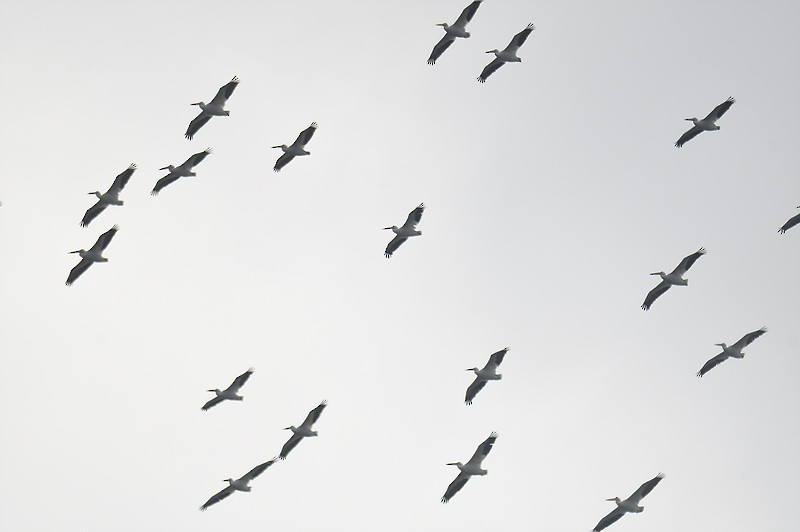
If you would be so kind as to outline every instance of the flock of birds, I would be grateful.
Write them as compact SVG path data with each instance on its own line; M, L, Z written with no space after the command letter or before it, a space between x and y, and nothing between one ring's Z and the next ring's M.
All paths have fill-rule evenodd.
M236 491L250 491L250 482L262 474L279 459L283 460L305 438L318 435L313 427L328 404L323 401L310 411L300 426L285 427L292 432L277 457L256 466L238 479L227 478L228 486L209 498L199 509L204 510L228 497ZM458 476L450 483L441 499L445 504L473 477L488 474L482 465L499 436L493 432L477 448L469 461L448 463L459 468ZM240 81L235 76L231 81L221 87L210 103L192 103L202 110L189 124L184 137L190 140L215 116L229 116L225 107ZM685 257L671 273L661 271L649 274L661 277L661 282L647 294L641 308L648 311L657 299L674 286L688 286L687 272L707 250L701 249ZM120 195L138 167L132 164L115 178L110 188L104 193L97 191L91 193L98 201L85 212L80 225L86 227L108 207L124 205ZM592 532L599 532L615 522L626 513L638 513L644 509L638 504L665 477L662 473L642 484L628 499L606 499L616 503L616 507L598 522ZM446 33L432 50L427 62L433 65L457 38L470 38L466 26L474 17L483 0L475 0L464 9L454 24L440 23ZM95 262L108 262L103 253L119 230L115 225L99 237L89 250L81 249L70 253L79 254L81 260L69 273L66 284L71 285ZM509 349L505 348L492 354L482 368L475 367L466 369L475 373L475 379L466 389L465 402L469 406L488 382L503 378L497 371ZM489 50L496 56L482 71L477 80L483 83L506 62L520 62L517 52L534 30L534 26L529 24L502 50ZM169 171L154 184L151 194L156 196L166 187L183 177L195 176L194 168L213 152L207 149L191 156L179 166L168 165L159 169ZM410 212L403 225L383 228L396 234L385 249L384 255L389 259L407 239L423 234L417 228L426 207L421 204ZM707 361L696 374L701 377L729 358L744 358L744 349L768 330L763 327L745 335L731 346L719 342L722 352ZM675 146L680 147L704 131L715 131L721 129L716 123L736 101L729 97L703 119L687 118L694 125L676 141ZM284 151L273 166L277 173L296 157L311 154L305 149L318 127L314 122L299 134L294 143L271 146ZM225 401L242 401L240 391L254 372L252 368L239 376L225 390L213 389L215 396L201 407L206 411ZM787 221L779 230L781 234L800 223L800 213Z

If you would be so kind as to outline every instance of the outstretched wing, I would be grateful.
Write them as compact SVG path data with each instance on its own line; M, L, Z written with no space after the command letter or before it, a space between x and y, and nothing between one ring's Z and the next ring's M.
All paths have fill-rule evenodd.
M101 213L105 210L108 205L99 201L87 210L80 224L81 226L86 227L94 219Z
M447 503L456 493L462 489L469 479L469 475L463 473L459 473L459 474L449 485L441 499L441 503Z
M284 153L276 162L273 169L276 172L278 172L292 160L295 156L289 153Z
M669 289L671 285L667 281L663 280L659 284L648 293L641 307L644 310L649 310L654 301Z
M698 377L702 377L709 371L718 365L723 362L728 358L727 354L723 352L707 361L697 374Z
M499 59L500 58L496 58L488 64L483 70L480 75L477 79L482 83L485 83L486 79L492 74L498 70L505 62Z
M233 486L228 486L208 499L208 501L201 506L199 510L204 511L209 507L214 504L226 498L232 494L234 490Z
M599 532L614 523L618 520L623 516L625 512L618 507L617 507L608 514L597 523L592 532Z
M449 34L445 34L442 38L434 47L427 61L428 64L433 65L435 64L437 59L441 56L443 52L451 46L455 40L455 37Z
M223 106L227 100L232 94L238 85L239 81L238 77L234 76L230 82L220 88L214 98L212 99L211 104Z
M293 433L289 440L284 444L282 448L279 456L281 460L285 460L288 455L299 443L303 438L303 436Z
M709 121L715 121L724 115L731 106L735 103L735 99L733 97L729 97L726 101L715 107L713 111L707 115L704 120Z
M530 22L526 27L526 28L514 36L509 44L507 48L512 48L516 49L522 46L535 28L535 26Z
M454 26L459 26L463 28L471 21L483 0L475 0L464 9L456 21L455 20Z
M92 261L82 259L70 272L67 279L66 284L68 286L72 285L92 264Z
M263 473L268 468L275 463L275 459L272 459L255 467L240 479L241 480L247 479L248 481L254 479Z
M201 128L211 119L211 115L206 114L201 111L201 113L191 121L189 125L185 134L185 138L192 140L193 137L198 131Z
M391 258L392 254L407 240L407 237L403 237L397 234L388 244L384 253L386 258Z
M783 234L789 229L799 224L800 224L800 213L790 218L778 231Z
M150 194L154 196L158 195L161 190L172 183L178 180L180 176L174 173L171 173L158 180Z
M696 126L694 126L684 133L675 143L675 147L681 147L687 142L695 137L703 131L702 129Z
M671 273L682 277L691 267L702 255L706 254L705 248L700 248L698 251L688 256L684 257L677 267Z
M206 411L220 403L224 401L225 399L219 396L215 396L215 397L205 403L201 409L204 411Z
M735 343L731 347L732 349L740 351L745 347L751 344L754 340L758 338L767 332L767 327L762 327L761 329L751 332L745 335Z
M247 381L250 377L254 371L254 368L250 368L250 369L236 378L228 388L230 390L239 390Z
M293 146L303 147L310 141L314 134L318 126L316 122L312 122L310 126L301 132L294 143Z
M633 493L629 499L633 499L640 500L650 493L653 489L665 476L663 473L659 473L657 476L651 479L644 483Z
M465 404L471 405L474 398L479 391L483 389L487 382L488 381L476 377L472 383L467 389L465 399Z

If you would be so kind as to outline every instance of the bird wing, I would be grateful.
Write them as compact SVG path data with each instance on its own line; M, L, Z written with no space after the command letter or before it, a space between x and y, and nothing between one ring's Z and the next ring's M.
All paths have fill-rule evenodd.
M751 332L745 335L730 347L732 349L740 351L745 347L751 344L754 340L758 338L762 335L767 332L767 327L762 327L761 329Z
M128 168L118 175L116 176L114 182L107 192L111 192L113 190L121 191L127 184L133 174L137 168L136 164L132 163Z
M86 259L82 259L70 272L67 279L66 284L68 286L72 285L77 278L78 278L92 265L92 261Z
M206 411L220 403L224 401L225 400L223 397L219 396L215 396L215 397L206 402L201 409L204 411Z
M529 23L524 30L514 36L509 44L505 50L515 50L522 46L535 28L535 26L531 23Z
M309 412L302 424L302 426L310 429L314 423L318 420L322 412L325 408L327 406L327 402L323 400L320 404Z
M118 230L118 226L114 225L112 228L98 237L96 243L92 246L91 251L101 251L105 249L109 244Z
M473 17L480 5L483 0L475 0L470 4L463 10L458 18L453 25L455 26L459 26L463 28L471 21Z
M469 479L469 475L462 472L460 472L458 476L450 483L445 493L442 497L441 500L442 503L447 503L456 493L462 489Z
M708 360L696 375L699 377L703 376L709 371L721 363L725 361L729 357L728 354L723 351L723 352Z
M486 385L487 381L480 378L476 376L475 380L472 383L467 389L465 398L465 402L467 405L471 405L474 398L481 389Z
M251 375L254 372L254 368L250 368L250 369L236 378L228 388L228 390L235 391L239 390L247 381Z
M311 125L300 133L295 141L292 146L295 147L303 147L310 141L313 136L315 131L318 126L316 122L312 122Z
M401 235L396 235L388 244L385 250L384 254L386 258L391 258L392 254L407 240L407 237L399 236Z
M287 152L282 155L276 162L273 169L276 172L278 172L292 160L295 156Z
M427 61L428 64L433 65L437 62L436 61L442 54L446 49L450 47L455 40L455 37L449 34L445 34L442 38L434 47Z
M158 180L150 194L156 196L164 188L170 184L178 180L180 176L172 172Z
M254 479L260 475L275 462L275 459L272 459L255 467L245 475L238 480L250 480Z
M485 83L486 79L503 65L504 61L496 57L496 58L485 67L478 78L477 78L481 83Z
M496 432L492 432L490 436L486 440L480 444L473 455L468 462L470 464L480 465L481 462L486 458L498 436Z
M95 218L106 209L107 205L99 200L98 202L87 210L80 224L81 226L85 227Z
M490 355L489 362L488 360L487 366L490 364L498 367L502 362L509 348L507 347Z
M238 85L239 81L238 77L235 76L232 80L225 85L220 88L214 98L212 99L211 104L215 105L224 106L227 100L232 94Z
M651 479L644 483L630 496L628 500L632 500L635 498L637 502L643 498L653 490L653 488L666 476L662 473L660 473L652 479Z
M698 251L688 256L684 257L677 267L671 272L673 275L677 275L682 277L691 267L696 261L699 258L706 253L705 248L700 248Z
M402 227L403 230L414 230L416 226L420 221L425 208L424 204L420 204L420 205L410 212L405 222Z
M800 224L800 213L790 218L779 230L780 233L785 233L789 229L799 224Z
M715 107L713 111L706 116L704 120L713 122L720 118L735 102L735 100L733 97L729 97L726 101Z
M185 167L192 168L197 165L201 162L210 154L212 150L209 148L201 152L194 154L187 159L180 167Z
M284 444L282 448L279 456L281 460L285 460L288 455L298 444L303 438L303 436L293 433L289 440Z
M702 129L697 126L693 126L692 128L687 131L676 141L675 146L677 147L681 147L687 142L695 137L703 131Z
M671 285L667 281L663 280L659 284L648 293L641 307L644 310L649 310L654 301L669 289Z
M225 488L214 495L205 503L200 507L200 511L205 511L209 507L214 504L224 499L229 496L234 492L234 488L230 485Z
M191 121L189 125L185 134L185 138L191 140L196 133L201 128L211 119L211 115L206 114L202 110L201 113Z
M594 528L592 532L599 532L604 529L618 520L623 516L625 512L618 507L617 507L604 517L600 520Z

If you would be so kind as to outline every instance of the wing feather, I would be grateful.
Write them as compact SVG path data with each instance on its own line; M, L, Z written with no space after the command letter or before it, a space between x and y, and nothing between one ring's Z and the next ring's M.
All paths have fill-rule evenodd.
M667 281L663 280L659 284L648 293L641 307L644 310L649 310L653 303L658 298L669 289L671 285Z
M727 100L715 107L713 111L707 115L704 120L709 121L715 121L724 115L731 106L735 103L735 99L733 97L729 97Z
M87 210L80 224L81 226L85 227L101 213L105 210L108 205L105 203L99 201Z
M599 532L617 521L626 513L617 507L604 517L600 520L594 528L592 532Z
M480 75L477 79L482 83L485 83L486 79L500 68L505 62L499 59L500 58L496 58L488 64L483 70Z
M193 119L190 123L185 134L185 138L192 140L194 135L211 119L211 115L206 114L202 111L198 116Z
M175 173L171 173L158 180L150 194L154 196L159 194L162 189L178 180L181 177Z
M721 363L728 359L728 355L724 352L715 356L706 362L696 375L699 377L703 377L706 373Z
M281 460L285 460L288 455L299 443L304 437L293 433L289 440L284 444L282 448L279 456Z
M471 405L474 398L484 387L488 381L476 377L472 383L467 389L465 399L465 404Z
M687 131L676 141L675 146L680 148L687 142L695 137L703 131L702 129L696 126L694 126Z
M407 237L403 237L397 234L388 244L385 250L384 254L386 258L390 258L393 254L407 239Z
M289 153L284 153L276 162L273 169L276 172L278 172L292 160L293 160L295 156Z
M463 473L459 473L459 474L449 485L445 493L441 499L441 503L447 503L456 493L462 489L469 479L469 476Z
M204 511L209 507L214 504L226 498L232 494L235 489L230 485L208 499L208 501L201 506L199 510Z
M790 218L779 230L781 234L785 233L787 230L799 224L800 224L800 213Z
M82 259L70 272L67 280L65 285L70 286L92 265L92 261Z
M436 61L442 54L445 51L452 45L455 40L455 37L449 34L445 34L442 38L434 47L427 61L428 64L433 65L437 62Z

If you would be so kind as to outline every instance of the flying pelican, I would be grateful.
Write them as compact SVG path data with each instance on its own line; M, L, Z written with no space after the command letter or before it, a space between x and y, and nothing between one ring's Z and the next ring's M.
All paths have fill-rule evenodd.
M605 500L610 501L614 501L618 506L598 522L592 532L599 532L620 519L626 512L639 513L645 509L639 505L640 500L651 492L656 485L664 478L665 474L659 473L657 476L641 485L632 495L625 500L621 500L617 497Z
M790 218L778 231L783 234L789 229L796 225L800 224L800 213ZM796 207L800 209L800 206Z
M729 97L727 100L719 105L703 119L699 120L695 117L685 119L685 120L692 121L694 125L691 129L687 131L676 141L675 146L680 147L703 131L711 131L718 130L721 128L714 123L735 103L734 97Z
M234 91L239 82L239 78L235 77L229 82L220 88L215 96L210 103L198 102L190 104L201 107L201 112L190 123L185 134L186 139L191 140L198 130L202 127L214 116L229 116L229 111L224 109L225 104Z
M122 191L137 168L135 164L131 164L128 168L116 177L111 187L104 194L99 191L91 192L88 194L96 195L98 199L97 203L87 210L81 222L81 226L86 226L110 205L116 205L121 206L125 203L118 198L121 191Z
M425 208L424 204L420 204L419 206L409 213L406 221L402 227L393 226L384 228L384 230L392 230L396 235L388 244L385 251L385 257L390 258L400 245L404 243L409 237L418 236L423 233L415 228L420 221Z
M210 392L215 392L216 396L204 404L201 410L205 411L225 400L233 400L242 401L244 398L237 393L242 386L246 383L250 376L254 372L254 368L250 368L250 369L235 379L229 387L224 390L214 389L206 390Z
M445 50L454 42L456 38L469 38L471 34L465 30L466 26L472 19L478 8L483 0L476 0L464 9L454 24L451 26L446 23L439 23L438 26L442 26L447 34L437 43L434 47L428 60L428 64L433 65Z
M745 353L742 350L767 331L767 327L762 327L761 329L748 333L731 346L728 346L724 343L713 344L722 347L723 351L719 354L707 361L697 374L698 377L702 377L709 371L730 357L741 359L744 358Z
M281 148L284 152L274 165L274 171L278 172L296 156L310 155L311 152L304 149L306 144L310 141L313 136L315 131L318 126L316 122L312 122L311 125L300 133L294 143L290 147L284 144L271 147L274 148Z
M477 394L486 384L490 380L502 380L502 375L495 372L502 362L509 348L508 347L492 354L485 366L481 369L475 367L466 369L472 371L476 374L476 378L466 391L465 402L467 405L471 405L474 398Z
M255 467L245 475L235 480L231 478L224 479L230 484L207 500L199 509L204 512L210 506L226 498L236 491L242 491L247 492L251 491L251 487L249 486L249 482L259 476L268 468L275 463L275 458Z
M528 24L526 28L514 36L509 44L504 50L500 51L496 49L487 51L486 53L494 53L496 57L485 67L480 75L477 79L483 84L488 77L500 68L505 62L520 62L523 60L517 56L517 51L524 43L530 34L536 27L532 24Z
M471 458L465 465L460 462L448 463L447 465L456 465L460 471L455 480L451 482L441 500L445 504L464 486L471 476L478 475L487 475L487 470L481 469L481 463L486 458L498 436L496 432L492 432L490 436L485 441L480 444Z
M103 257L102 253L108 245L118 230L118 226L114 225L111 229L99 236L94 245L87 251L83 249L69 252L80 254L81 260L69 273L66 285L70 286L95 262L108 262L108 259Z
M163 188L176 181L181 177L197 176L193 168L207 157L212 151L209 147L202 152L197 153L188 158L185 162L178 166L169 165L165 167L159 168L159 170L168 170L169 174L158 180L150 194L156 196Z
M285 460L288 455L295 446L305 437L317 436L317 431L312 430L313 424L317 421L327 404L324 399L319 405L310 411L303 422L299 427L291 426L284 429L293 431L293 434L283 446L280 453L280 459Z
M648 293L641 308L645 310L649 310L654 301L669 289L673 285L684 286L688 286L688 279L684 279L683 276L691 267L699 257L706 253L705 248L700 248L698 251L684 258L676 268L671 273L667 274L662 271L649 274L661 276L662 281Z

